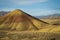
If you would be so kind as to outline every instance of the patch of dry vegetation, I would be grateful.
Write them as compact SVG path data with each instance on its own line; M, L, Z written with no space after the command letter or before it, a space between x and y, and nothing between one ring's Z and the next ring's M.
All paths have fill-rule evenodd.
M5 35L3 35L3 37L0 38L1 40L4 39L5 40L50 40L55 39L56 40L60 40L60 34L58 33L45 32L34 32L36 31L32 32L30 31L29 33L29 31L17 32L7 32L6 34L4 33L5 31L2 33L5 34ZM2 35L0 35L1 37ZM4 38L4 37L5 36L5 39ZM0 33L1 33L1 32L0 31Z

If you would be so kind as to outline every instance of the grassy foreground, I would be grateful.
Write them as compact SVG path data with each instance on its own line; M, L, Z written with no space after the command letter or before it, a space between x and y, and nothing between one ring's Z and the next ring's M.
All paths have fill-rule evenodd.
M57 33L45 32L33 31L23 31L21 32L17 31L19 32L15 31L5 31L7 32L3 31L5 32L1 31L0 32L0 40L60 40L60 33Z

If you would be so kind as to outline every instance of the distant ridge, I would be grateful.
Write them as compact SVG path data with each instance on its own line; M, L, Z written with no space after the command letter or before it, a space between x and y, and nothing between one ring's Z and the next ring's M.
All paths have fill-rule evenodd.
M9 12L4 11L0 11L0 16L2 16L8 13L10 12L8 11Z
M55 13L57 14L53 14L44 16L35 16L38 18L44 18L55 19L60 19L60 13Z
M55 19L60 19L60 14L59 13L55 13L57 14L53 14L46 17L48 18Z
M15 30L20 31L33 30L38 30L46 26L47 25L49 24L45 22L30 15L22 11L22 10L17 9L13 11L12 11L9 13L5 15L0 18L1 19L0 22L0 30Z

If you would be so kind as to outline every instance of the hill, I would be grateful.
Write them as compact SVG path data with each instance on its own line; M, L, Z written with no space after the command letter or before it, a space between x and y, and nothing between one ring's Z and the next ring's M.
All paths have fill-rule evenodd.
M52 19L49 20L47 18L46 20L48 20L48 21L45 22L45 21L42 21L42 19L40 20L40 19L38 19L22 11L22 10L16 9L16 10L14 10L7 14L5 15L0 17L0 40L60 40L60 25L52 25L53 24L47 23L48 22L51 21ZM43 20L45 20L44 18ZM55 20L55 19L53 21ZM33 30L35 30L33 31Z
M38 30L46 26L47 25L49 24L45 22L34 17L22 11L22 10L17 9L5 15L0 18L1 19L0 22L0 30L19 30L17 31L21 30L19 31L32 30Z

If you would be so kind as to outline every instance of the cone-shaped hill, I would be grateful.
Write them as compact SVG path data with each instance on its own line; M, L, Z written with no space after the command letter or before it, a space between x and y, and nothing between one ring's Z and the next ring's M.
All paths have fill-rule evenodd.
M20 31L31 30L37 30L41 29L41 28L46 26L48 23L45 22L34 17L26 13L21 10L17 9L18 10L15 10L5 15L0 18L1 19L0 22L0 30L16 30Z

